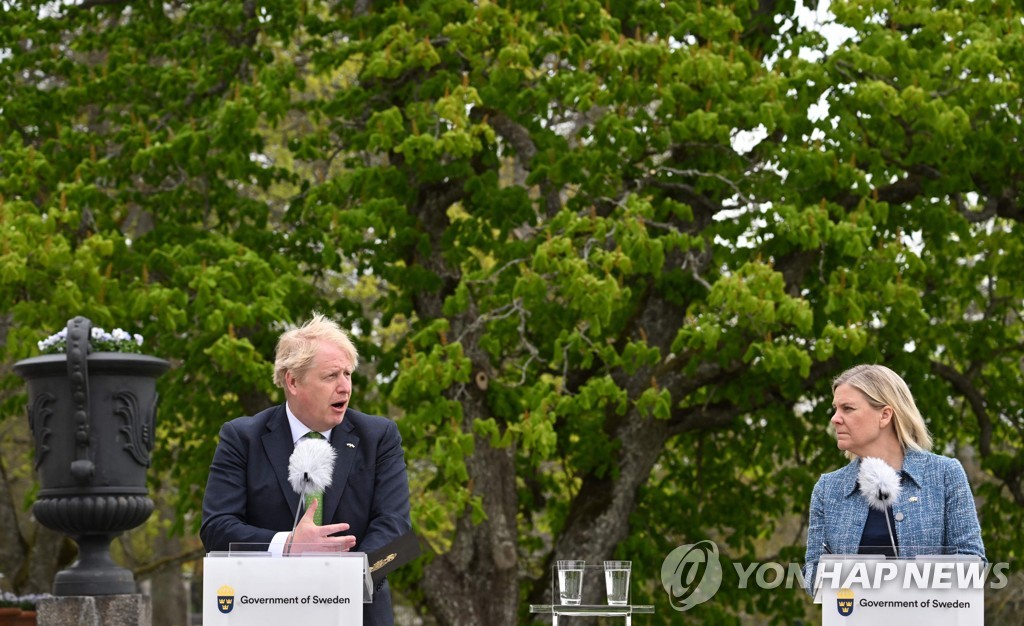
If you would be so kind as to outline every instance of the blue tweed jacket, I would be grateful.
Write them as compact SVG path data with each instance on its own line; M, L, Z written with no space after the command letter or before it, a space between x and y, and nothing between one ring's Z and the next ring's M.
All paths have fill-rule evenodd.
M977 555L986 558L972 492L963 468L958 460L930 453L907 449L902 469L905 475L899 501L894 504L895 530L900 557L911 558L919 554L954 553ZM859 492L857 478L861 462L857 459L841 469L821 475L812 493L804 570L805 587L810 593L824 541L835 554L857 554L868 513L868 505Z

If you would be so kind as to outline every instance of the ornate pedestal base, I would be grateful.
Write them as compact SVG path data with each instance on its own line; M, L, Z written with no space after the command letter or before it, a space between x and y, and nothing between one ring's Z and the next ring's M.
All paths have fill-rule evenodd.
M80 551L78 560L70 567L57 573L54 582L54 596L89 596L134 594L138 591L131 571L116 564L111 558L109 547L114 535L92 535L75 538Z
M58 596L90 596L136 594L137 590L131 571L115 564L111 558L109 546L112 540L123 531L138 526L151 514L154 504L148 497L136 495L112 496L70 496L58 498L41 498L33 505L33 512L42 525L70 535L79 546L79 559L70 567L58 573L54 582L54 594Z

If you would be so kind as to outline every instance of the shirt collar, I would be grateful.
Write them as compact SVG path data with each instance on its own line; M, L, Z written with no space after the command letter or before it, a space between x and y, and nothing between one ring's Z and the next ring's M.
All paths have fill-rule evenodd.
M295 416L287 402L285 404L286 412L292 436L293 444L295 444L308 433L313 430L304 424ZM319 432L329 442L332 429Z
M910 448L905 448L903 466L899 473L904 481L908 479L913 481L918 487L922 486L920 478L922 474L927 455L923 452ZM849 497L857 493L859 489L858 478L860 466L860 458L856 458L842 469L842 480L845 487L843 492Z

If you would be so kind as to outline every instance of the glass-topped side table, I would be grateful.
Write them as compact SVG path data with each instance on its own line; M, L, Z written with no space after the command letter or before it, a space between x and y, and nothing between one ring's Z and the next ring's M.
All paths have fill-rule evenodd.
M654 614L654 605L545 605L538 605L530 604L530 613L539 614L551 614L553 626L558 626L560 617L585 616L623 617L627 626L631 626L631 617L635 614Z
M626 604L579 604L575 605L559 604L530 604L530 614L551 614L553 626L558 626L560 617L588 616L624 618L625 626L631 626L633 614L654 614L654 605L634 605L629 602L630 594L627 586ZM604 566L588 564L584 566L583 582L583 599L606 598ZM556 568L552 568L552 598L559 599L558 576Z

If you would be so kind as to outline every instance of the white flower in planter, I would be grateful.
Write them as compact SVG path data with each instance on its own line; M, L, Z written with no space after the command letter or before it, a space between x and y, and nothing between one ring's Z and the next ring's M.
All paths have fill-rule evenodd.
M93 352L114 352L141 353L141 348L144 340L141 334L131 334L120 328L115 328L110 333L99 327L92 327L90 341ZM66 352L67 338L67 329L65 328L43 340L39 341L37 345L43 354L60 354Z

